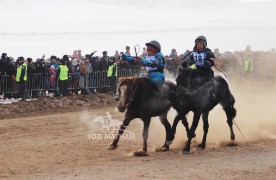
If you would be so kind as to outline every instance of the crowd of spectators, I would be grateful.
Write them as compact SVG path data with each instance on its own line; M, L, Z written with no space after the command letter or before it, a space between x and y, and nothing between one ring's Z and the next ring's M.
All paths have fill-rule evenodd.
M240 51L230 52L231 51L220 52L219 49L214 49L215 59L215 68L220 71L224 72L230 78L248 78L256 80L260 80L266 76L275 77L276 69L276 53L274 48L269 51L252 51L250 46L247 46L244 51ZM66 65L68 67L69 73L73 73L78 74L73 77L70 86L73 90L70 92L77 94L80 92L82 94L92 93L96 91L95 89L91 89L88 93L89 85L93 80L91 80L89 74L97 72L104 72L108 71L110 57L107 51L103 51L99 57L95 50L90 54L83 56L81 50L76 50L70 55L66 55L69 60ZM52 95L58 95L56 88L57 75L56 74L60 64L61 59L53 55L47 58L43 55L42 57L35 60L26 57L25 62L27 66L28 81L32 81L35 84L39 84L39 79L32 75L39 74L46 78L48 93ZM0 61L0 73L1 81L0 94L6 87L5 86L11 86L12 82L15 78L17 69L17 60L3 52ZM176 49L172 49L170 54L165 56L165 65L166 73L169 73L176 77L182 61L188 58L191 51L187 50L184 53L178 54ZM118 64L118 70L124 72L128 71L135 72L139 72L141 67L136 65L131 64L121 59L119 51L117 51L111 56L115 59L120 60ZM46 93L37 89L36 91L30 92L29 95L33 97L39 97ZM144 57L148 54L146 48L143 48L139 55L140 57ZM126 46L124 53L131 55L129 46ZM10 76L10 82L3 82L4 76ZM102 89L97 89L97 91L107 91ZM248 59L250 59L249 65L248 63ZM10 93L8 97L12 96ZM251 66L249 68L245 66ZM248 76L245 74L251 74Z
M230 78L247 78L246 74L247 70L251 75L248 78L255 80L257 80L267 76L275 77L276 73L276 53L274 48L269 51L252 51L250 46L247 46L244 51L240 51L230 52L231 51L220 52L219 49L214 49L215 59L215 68L223 72ZM176 75L179 68L182 60L189 58L191 51L187 50L182 54L178 55L175 49L172 49L170 55L165 56L166 61L166 65L165 67L168 71L174 75ZM248 71L245 64L248 59L250 59L252 63L250 64L251 68Z

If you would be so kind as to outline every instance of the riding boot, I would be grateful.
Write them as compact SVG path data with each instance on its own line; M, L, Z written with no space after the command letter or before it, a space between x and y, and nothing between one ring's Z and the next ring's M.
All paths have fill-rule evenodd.
M164 84L163 83L162 81L158 81L154 83L154 87L157 91L159 88L160 87Z

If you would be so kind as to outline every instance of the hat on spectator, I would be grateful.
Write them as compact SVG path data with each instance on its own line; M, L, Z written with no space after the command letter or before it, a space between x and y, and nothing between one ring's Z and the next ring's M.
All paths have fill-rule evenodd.
M69 59L68 55L64 55L62 59L65 61L68 61Z
M63 64L65 64L66 60L64 59L60 59L60 62Z
M24 61L24 57L20 56L19 58L18 56L18 61Z
M103 55L107 55L107 51L103 51L102 53Z
M57 59L57 57L53 55L50 57L51 62L53 59Z
M32 58L27 58L28 63L32 62Z
M86 54L85 57L85 59L89 59L90 55L88 54Z

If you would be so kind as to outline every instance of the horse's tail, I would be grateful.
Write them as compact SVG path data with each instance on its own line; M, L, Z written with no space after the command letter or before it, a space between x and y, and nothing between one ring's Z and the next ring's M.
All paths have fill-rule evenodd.
M230 106L232 107L223 107L224 111L227 112L227 116L230 115L228 116L232 117L232 119L236 117L237 112L235 108L233 107L235 106Z
M220 103L227 114L227 116L233 117L232 118L232 119L236 117L237 112L235 108L234 109L235 100L234 96L231 93L229 89L227 89L225 93L225 94L224 98L223 96L221 101Z
M220 97L220 102L219 102L223 108L223 109L228 111L229 115L230 115L234 118L235 117L237 113L235 107L234 109L235 99L230 90L228 84L225 80L225 79L219 76L216 77L217 86L216 90L218 90L218 92L217 92L221 98Z

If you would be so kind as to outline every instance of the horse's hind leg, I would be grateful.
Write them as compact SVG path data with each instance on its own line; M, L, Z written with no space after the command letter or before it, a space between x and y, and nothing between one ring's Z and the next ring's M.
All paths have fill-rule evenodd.
M134 119L135 117L132 116L127 114L126 112L125 118L122 125L121 125L115 138L112 142L113 143L110 143L107 149L108 150L113 150L117 148L117 145L121 136L128 125L129 125L130 121Z
M166 131L166 140L164 144L161 149L163 151L169 150L169 145L173 144L172 143L173 138L174 140L174 134L171 128L171 126L167 119L167 112L159 116L161 122L164 126Z
M204 132L203 136L202 143L198 145L198 147L204 149L206 146L206 140L209 126L208 119L209 112L205 113L202 114L203 124L203 128Z
M232 106L230 107L225 107L223 108L226 114L227 118L227 122L230 128L230 134L231 140L235 140L235 135L233 129L233 122L234 118L236 115L236 109Z
M151 119L149 118L145 118L147 119L142 119L144 123L143 134L142 133L143 141L143 146L142 150L138 151L137 151L133 154L136 156L145 156L149 155L147 153L147 145L148 135L148 131Z

